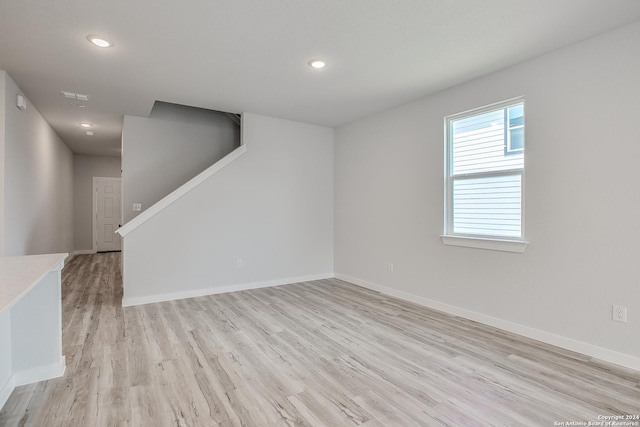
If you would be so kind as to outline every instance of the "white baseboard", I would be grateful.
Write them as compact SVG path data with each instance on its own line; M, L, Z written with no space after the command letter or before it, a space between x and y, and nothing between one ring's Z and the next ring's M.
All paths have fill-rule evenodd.
M61 355L59 362L54 364L44 366L32 369L25 370L13 373L0 389L0 409L2 408L15 388L16 387L63 376L66 368L66 357Z
M83 250L77 250L72 252L71 256L82 255L90 254L94 254L97 252L94 250L90 249L87 249Z
M66 356L61 356L59 362L53 364L31 369L20 371L14 373L14 382L16 387L23 385L60 377L63 376L66 368Z
M468 319L523 336L611 363L635 370L640 371L640 358L558 335L519 324L469 310L408 293L353 277L342 274L336 272L335 277L350 283L388 295L419 304L423 306Z
M0 389L0 409L1 409L9 398L11 394L15 387L14 375L11 375Z
M219 287L190 290L186 291L162 294L137 297L133 297L123 298L122 306L127 307L190 298L225 293L276 286L318 280L333 278L335 277L333 273L324 273L326 274L278 279L266 281L248 283Z

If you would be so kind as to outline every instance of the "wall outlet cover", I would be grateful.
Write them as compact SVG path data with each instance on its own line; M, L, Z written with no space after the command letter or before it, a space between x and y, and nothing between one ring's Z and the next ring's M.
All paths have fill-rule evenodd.
M613 304L612 319L615 321L627 323L627 308L622 306L614 305Z

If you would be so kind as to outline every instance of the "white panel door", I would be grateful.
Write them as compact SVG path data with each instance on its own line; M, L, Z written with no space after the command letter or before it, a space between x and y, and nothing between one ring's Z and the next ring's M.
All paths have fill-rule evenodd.
M116 251L121 251L121 236L115 232L121 225L121 178L102 178L94 177L94 233L97 252Z

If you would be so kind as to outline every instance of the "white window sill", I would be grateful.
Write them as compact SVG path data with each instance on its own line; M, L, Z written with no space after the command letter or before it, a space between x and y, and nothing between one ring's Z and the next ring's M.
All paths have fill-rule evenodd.
M523 253L528 243L527 241L513 240L506 240L486 238L477 238L446 235L441 235L441 237L443 244L448 245L483 249L501 251L520 253Z

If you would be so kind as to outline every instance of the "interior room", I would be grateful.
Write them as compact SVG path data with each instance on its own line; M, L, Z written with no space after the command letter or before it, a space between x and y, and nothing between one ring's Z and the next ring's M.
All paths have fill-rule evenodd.
M460 425L640 425L640 202L634 186L640 124L640 3L635 0L591 1L354 0L291 1L91 2L2 1L0 15L0 426L214 425L361 425L365 426Z

